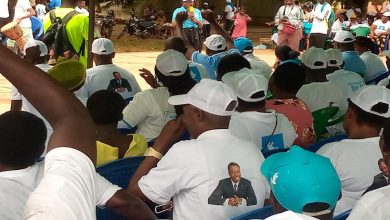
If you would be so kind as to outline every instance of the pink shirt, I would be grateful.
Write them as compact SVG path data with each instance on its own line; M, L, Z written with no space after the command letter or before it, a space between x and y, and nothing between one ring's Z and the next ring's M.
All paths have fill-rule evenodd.
M243 16L238 13L237 12L235 20L235 24L234 29L232 34L232 38L245 37L247 36L247 26L248 18L247 16Z
M290 121L296 132L298 136L294 143L295 144L302 147L308 147L314 143L315 143L315 134L313 126L313 118L311 112L303 101L299 99L273 99L266 102L266 108L273 109L277 112L285 115Z

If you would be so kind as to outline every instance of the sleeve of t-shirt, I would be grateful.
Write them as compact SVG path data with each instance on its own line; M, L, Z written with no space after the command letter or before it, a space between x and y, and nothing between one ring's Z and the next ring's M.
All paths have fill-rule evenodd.
M176 17L177 13L178 15L179 10L177 9L175 9L172 16L172 21L175 21Z
M210 57L206 55L202 54L198 51L194 51L196 52L193 52L192 57L192 61L196 63L198 63L204 65L210 61Z
M367 207L366 207L364 203L364 199L360 199L355 205L352 210L348 218L348 219L353 220L361 220L374 219L378 219L376 215L372 212L377 210L371 210Z
M198 21L202 21L203 20L201 12L199 9L196 9L195 12L195 17Z
M11 98L9 98L13 101L20 100L22 100L22 96L19 92L16 87L12 85L11 92Z
M201 64L199 64L197 63L196 65L200 73L202 79L207 78L209 78L208 72L205 66Z
M186 146L180 146L184 143L179 143L174 145L160 161L157 165L157 167L153 168L148 174L144 176L139 180L138 185L145 196L155 203L160 204L165 204L170 201L172 197L180 192L184 183L189 177L185 175L192 175L187 172L186 168L182 159L182 153L176 148L186 148Z
M96 205L99 207L104 207L108 200L110 200L113 195L119 190L121 190L122 189L118 186L113 184L107 180L99 174L96 174L96 183L95 181L96 187Z
M150 100L147 95L144 94L147 94L142 92L137 94L136 94L133 99L126 107L123 111L123 119L126 123L132 127L134 127L141 123L143 121L148 117L148 108L149 110L148 101Z

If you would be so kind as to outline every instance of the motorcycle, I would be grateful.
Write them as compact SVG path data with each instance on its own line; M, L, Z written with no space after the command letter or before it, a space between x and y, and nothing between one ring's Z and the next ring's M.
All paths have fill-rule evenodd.
M134 35L138 37L139 38L145 39L149 38L156 33L156 22L154 21L146 21L134 15L134 13L130 13L130 18L126 21L124 29L122 31L117 38L118 40L126 34L130 36Z
M116 25L116 15L114 10L109 10L107 16L97 15L96 18L96 23L100 31L101 38L102 37L110 39L112 35L114 25L115 27Z

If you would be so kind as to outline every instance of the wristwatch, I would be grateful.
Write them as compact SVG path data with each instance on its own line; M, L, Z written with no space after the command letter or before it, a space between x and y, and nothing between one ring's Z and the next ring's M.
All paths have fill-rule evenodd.
M159 160L164 156L159 152L157 151L152 147L150 147L145 151L144 156L149 156L154 157Z

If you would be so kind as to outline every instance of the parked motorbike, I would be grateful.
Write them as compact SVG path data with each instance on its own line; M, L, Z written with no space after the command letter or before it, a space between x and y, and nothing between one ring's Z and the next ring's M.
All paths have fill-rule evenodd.
M126 21L125 26L121 33L119 35L117 39L119 39L125 35L126 33L130 36L134 35L140 38L145 39L149 38L156 33L156 22L154 21L146 21L143 19L134 15L134 13L131 13L130 18Z
M99 29L100 29L100 33L101 37L108 38L108 39L111 38L113 30L113 27L116 26L116 15L114 10L109 10L107 16L97 15L96 16L96 23Z

